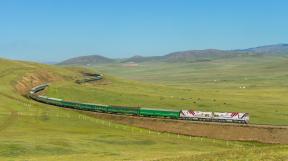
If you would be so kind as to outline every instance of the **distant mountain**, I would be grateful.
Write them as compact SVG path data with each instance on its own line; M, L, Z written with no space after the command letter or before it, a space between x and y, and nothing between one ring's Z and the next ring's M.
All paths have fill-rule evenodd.
M171 62L182 61L209 61L209 60L222 58L247 55L277 55L288 55L288 44L278 44L274 45L271 45L263 46L252 48L237 50L221 50L213 49L197 50L193 50L174 52L164 56L162 60Z
M91 65L107 63L112 63L116 61L113 59L107 58L103 56L97 55L91 55L87 56L82 56L69 59L66 60L58 64L61 65Z
M218 57L218 58L221 57L227 56L231 54L232 54L232 52L223 50L211 49L208 49L204 50L192 50L184 51L174 52L167 55L163 56L163 60L171 62L177 61L181 61L198 60L203 60L203 61Z
M132 62L137 63L153 61L172 62L182 62L209 61L215 59L238 56L253 55L288 55L288 44L277 44L275 45L270 45L257 47L253 48L233 50L221 50L215 49L195 50L181 51L175 52L162 56L155 56L145 57L137 55L129 58L121 59L112 59L97 55L83 56L69 59L64 61L59 64L64 65L91 65L109 63L113 63L117 62L124 63Z
M245 49L241 50L237 50L235 51L249 52L261 54L288 54L288 44L278 44L274 45L271 45L263 46L252 48Z
M132 62L139 63L147 61L159 60L163 57L161 56L155 56L145 57L137 55L123 60L120 62L122 63Z

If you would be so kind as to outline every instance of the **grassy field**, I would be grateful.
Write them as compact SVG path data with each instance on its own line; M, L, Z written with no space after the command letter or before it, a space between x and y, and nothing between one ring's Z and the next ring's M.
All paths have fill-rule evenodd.
M113 85L103 89L104 90L108 89L116 92L123 91L130 91L130 93L137 93L141 98L141 93L145 93L145 97L140 100L148 100L144 103L151 106L157 105L170 108L189 108L197 110L210 111L217 111L246 112L250 113L251 119L251 123L260 124L288 125L288 70L288 58L277 56L246 56L244 57L237 57L200 62L171 63L157 62L141 63L135 67L128 67L121 64L100 65L95 67L98 71L127 79L131 79L152 84L150 89L150 85L138 85L137 88L131 87L124 87L121 89L113 90ZM129 97L125 103L129 105L131 101L139 102L138 96L133 97ZM119 99L121 104L123 99ZM125 83L130 85L130 82ZM115 88L121 88L121 86Z
M112 77L107 77L104 81L94 84L80 85L74 84L72 78L80 77L78 73L74 70L35 64L31 63L11 61L0 59L0 143L0 160L7 161L21 160L37 161L41 160L45 161L54 160L125 160L287 160L288 152L288 145L274 145L251 142L226 141L194 137L188 137L150 131L138 128L116 124L83 115L75 111L63 109L38 103L27 99L16 92L14 86L17 80L21 79L23 75L28 73L43 72L51 72L56 76L64 78L52 83L48 91L49 95L62 98L104 103L126 104L133 105L140 103L140 105L152 101L149 105L154 106L162 105L163 100L168 101L167 106L177 108L181 107L174 101L169 102L171 96L167 93L161 97L162 92L177 91L181 94L183 90L162 86L143 83L140 87L137 82L123 80ZM133 101L128 101L132 95ZM152 97L146 95L156 95ZM140 91L144 92L140 95Z

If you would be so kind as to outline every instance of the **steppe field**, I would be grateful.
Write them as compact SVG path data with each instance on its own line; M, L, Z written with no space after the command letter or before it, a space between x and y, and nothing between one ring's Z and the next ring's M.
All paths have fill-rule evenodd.
M214 59L203 61L189 61L180 63L158 62L150 62L140 63L134 67L128 67L121 64L99 65L95 67L97 71L126 79L146 82L145 86L138 86L137 88L125 87L124 85L125 90L115 90L126 92L130 89L132 94L138 91L141 93L147 89L144 100L147 98L146 105L180 109L190 109L208 111L249 112L251 123L256 124L288 125L288 70L288 57L284 56L246 56L240 57L235 57L220 59ZM112 85L106 88L112 90ZM129 102L135 100L129 98ZM151 85L152 91L148 90Z
M135 127L113 123L112 121L103 120L71 110L64 109L35 102L23 96L31 87L37 84L49 81L51 85L46 92L48 96L69 100L107 104L181 109L186 108L214 111L231 111L250 112L251 124L287 125L287 90L285 65L286 59L267 59L267 64L250 67L246 64L241 64L234 66L227 64L223 67L219 68L216 62L201 67L201 62L195 68L194 63L184 64L175 68L176 64L142 64L136 68L120 68L116 65L109 65L87 69L76 67L60 67L24 62L0 59L0 100L0 160L27 160L31 161L48 160L153 160L258 160L288 160L288 145L267 144L252 142L218 140L198 137L192 137L147 130ZM82 77L79 71L87 70L104 73L104 80L93 83L78 85L73 82ZM242 76L236 76L235 72L226 72L232 69L241 70ZM117 67L121 72L114 74ZM170 70L161 70L165 66ZM179 72L179 68L187 69ZM238 88L245 85L246 89Z

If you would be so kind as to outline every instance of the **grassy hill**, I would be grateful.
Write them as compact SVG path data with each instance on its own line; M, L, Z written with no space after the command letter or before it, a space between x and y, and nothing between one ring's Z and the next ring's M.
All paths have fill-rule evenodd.
M162 92L170 92L176 97L175 91L182 92L181 90L163 86L153 85L124 80L113 77L107 77L101 82L94 84L78 85L73 82L80 77L79 68L63 68L33 63L5 60L0 58L0 95L0 160L70 160L149 160L252 160L286 160L288 154L286 145L272 145L249 142L226 141L193 137L188 137L150 131L142 129L117 124L84 115L72 110L66 110L52 106L45 105L29 100L21 95L21 93L34 84L44 81L52 81L47 94L57 97L61 97L73 100L85 100L93 102L105 103L126 104L131 95L134 102L130 102L131 106L137 102L143 104L153 100L155 107L165 102L159 98L160 95L164 95L164 100L168 101L167 95ZM156 95L155 96L142 100L148 95ZM159 87L159 91L154 89ZM158 96L159 100L154 99ZM96 94L92 97L90 94ZM136 89L133 93L133 88Z

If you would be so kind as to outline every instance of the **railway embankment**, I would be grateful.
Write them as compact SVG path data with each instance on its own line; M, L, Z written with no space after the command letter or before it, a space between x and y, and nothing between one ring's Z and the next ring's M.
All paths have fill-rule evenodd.
M179 120L159 118L140 117L114 114L102 113L83 111L78 111L97 118L111 121L122 124L139 127L161 132L166 132L184 135L204 137L216 139L228 140L247 141L255 141L263 143L284 144L288 144L288 127L286 126L257 125L234 124L224 123L200 122L183 120ZM38 81L33 82L41 82L46 79L33 79ZM28 78L21 84L30 84L27 82ZM24 86L24 89L27 89L27 86Z
M184 135L204 137L216 139L228 140L243 141L255 141L263 143L282 144L288 144L288 127L286 126L257 125L249 125L237 124L223 123L201 122L181 120L154 118L127 116L112 114L80 111L88 115L101 119L109 120L113 122L128 125L149 129L161 132L167 132Z

